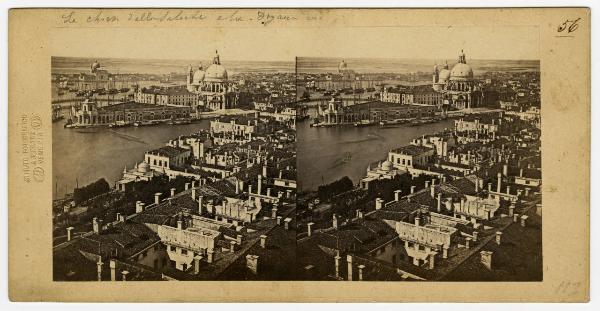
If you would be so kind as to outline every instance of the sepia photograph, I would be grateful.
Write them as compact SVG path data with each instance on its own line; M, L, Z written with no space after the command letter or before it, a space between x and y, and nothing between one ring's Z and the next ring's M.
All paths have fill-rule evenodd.
M295 197L296 193L295 104L294 62L279 61L228 60L226 54L206 49L194 60L73 57L52 57L52 138L54 194L53 199L53 273L55 281L114 281L291 279L288 270L295 258Z
M10 10L9 22L8 227L9 297L15 301L112 302L578 302L589 300L590 270L590 10L585 8L390 9L178 8L57 8Z
M391 40L374 45L368 30L354 31L356 40L335 50L341 57L301 57L297 58L298 112L302 121L298 123L298 257L309 279L385 281L427 280L432 281L542 281L542 209L540 66L538 54L538 28L532 27L481 28L417 28L391 29L384 34ZM512 50L499 52L491 47L514 43ZM421 38L407 49L404 43L415 37Z

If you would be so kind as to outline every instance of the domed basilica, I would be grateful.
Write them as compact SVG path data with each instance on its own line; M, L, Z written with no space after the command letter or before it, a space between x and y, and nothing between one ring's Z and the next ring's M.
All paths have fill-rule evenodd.
M238 98L238 94L235 90L235 84L228 79L228 74L226 68L222 65L217 50L211 64L205 71L201 64L195 72L190 64L187 77L187 90L200 95L199 105L214 110L236 108Z
M441 70L435 64L433 75L433 89L443 94L443 104L452 106L458 109L469 109L481 106L483 99L483 94L475 82L471 66L467 64L465 54L462 50L457 63L450 71L447 62Z

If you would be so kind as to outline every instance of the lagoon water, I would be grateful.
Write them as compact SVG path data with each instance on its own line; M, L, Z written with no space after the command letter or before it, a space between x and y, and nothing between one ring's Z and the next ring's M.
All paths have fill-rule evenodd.
M111 129L104 127L100 127L88 132L81 130L63 128L64 121L54 123L52 128L53 134L52 162L53 166L53 182L55 183L54 196L59 198L72 191L77 182L82 186L101 178L105 178L112 186L122 175L122 171L126 165L130 170L136 163L143 161L144 153L148 150L164 146L166 142L179 136L189 134L209 127L209 120L203 120L198 123L183 125L163 125L143 127L131 127Z
M332 182L346 175L356 184L365 176L367 167L371 163L385 159L389 150L408 144L414 138L453 127L453 120L446 120L441 122L411 127L403 125L398 127L382 128L378 126L362 127L347 126L314 128L309 125L310 121L301 122L297 124L297 155L298 183L299 191L306 191L315 190L320 185ZM314 115L314 109L310 109L309 114Z

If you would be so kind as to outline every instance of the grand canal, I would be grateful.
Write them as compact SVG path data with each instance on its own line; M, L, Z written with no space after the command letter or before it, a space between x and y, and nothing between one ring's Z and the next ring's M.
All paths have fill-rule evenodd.
M163 146L169 140L179 136L189 134L209 127L209 120L203 120L198 123L183 125L163 125L144 127L131 127L112 129L104 127L100 127L90 130L64 129L64 121L53 123L53 146L52 150L53 176L55 185L54 197L62 197L68 192L72 192L77 182L82 186L103 177L112 185L119 179L125 166L132 168L136 162L143 161L145 151Z
M378 126L364 127L347 126L314 128L310 126L310 121L301 122L297 124L297 136L298 142L297 146L298 186L300 191L315 190L319 185L329 183L344 176L349 176L356 185L365 174L369 163L385 159L389 150L407 144L416 137L453 127L453 120L446 120L437 123L415 126L403 126L384 128ZM313 117L315 112L312 107L309 112Z

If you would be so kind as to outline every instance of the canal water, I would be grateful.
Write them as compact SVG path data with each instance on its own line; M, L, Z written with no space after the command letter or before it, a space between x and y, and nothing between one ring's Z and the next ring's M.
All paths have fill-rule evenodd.
M54 198L64 197L65 193L72 192L77 182L82 186L101 178L105 178L112 186L122 175L122 171L126 165L129 170L137 163L143 161L144 153L148 150L164 146L169 139L173 139L181 135L186 135L209 127L209 120L203 120L197 123L182 125L162 125L142 127L129 127L112 129L105 127L100 127L90 130L64 129L64 120L53 124L53 146L52 150L53 162Z
M316 190L319 185L326 184L345 176L349 176L356 185L361 178L365 176L368 164L385 159L389 150L408 144L414 138L453 127L453 120L447 120L436 123L410 127L403 125L397 127L383 128L378 126L362 127L347 126L329 127L310 127L310 120L297 123L297 151L298 183L299 191ZM312 120L316 111L312 107L309 111Z

